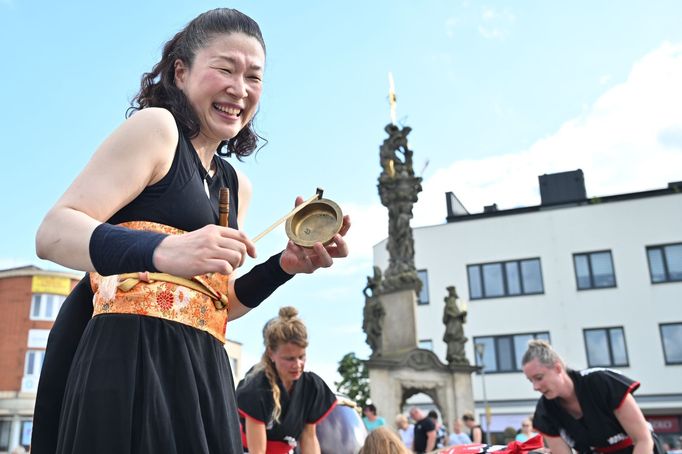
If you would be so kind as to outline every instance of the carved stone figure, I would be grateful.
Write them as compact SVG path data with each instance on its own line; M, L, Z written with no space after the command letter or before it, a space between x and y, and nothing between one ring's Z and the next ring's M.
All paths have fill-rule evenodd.
M382 176L386 176L392 178L398 175L414 176L412 156L413 152L408 148L407 136L412 129L409 127L399 128L393 124L389 124L385 127L385 131L390 135L384 141L380 149L380 158L383 171ZM402 160L398 155L402 153Z
M365 304L363 312L363 330L366 335L366 341L372 351L371 357L380 356L382 351L382 342L383 322L386 314L378 295L380 291L382 277L380 267L374 266L374 276L367 276L367 283L363 291L365 298Z
M448 295L444 298L445 304L443 318L443 322L445 325L445 332L443 340L447 345L446 359L449 365L470 365L465 353L464 346L468 339L464 334L464 330L463 326L466 321L467 312L460 309L458 302L458 295L454 286L447 287Z
M413 152L408 147L407 136L412 129L408 127L400 128L393 124L389 124L384 129L390 135L384 141L380 148L380 159L382 167L382 172L379 178L379 192L382 204L388 208L389 216L389 232L387 244L387 249L389 253L389 266L386 271L382 288L387 291L411 288L419 292L421 285L414 264L414 242L410 222L413 216L412 209L418 194L421 190L421 178L415 177L413 167Z
M375 296L379 293L381 285L382 277L382 273L380 267L374 265L373 270L373 276L367 276L367 283L363 291L366 299Z

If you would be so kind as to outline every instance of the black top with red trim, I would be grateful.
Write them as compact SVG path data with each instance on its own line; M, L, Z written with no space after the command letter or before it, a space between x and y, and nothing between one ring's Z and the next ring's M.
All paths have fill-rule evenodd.
M632 441L615 417L614 411L620 407L628 394L632 393L641 385L613 369L594 368L581 371L566 370L573 382L576 394L582 410L583 416L577 420L564 410L556 399L551 400L541 397L537 404L533 422L535 428L543 435L553 437L560 436L571 447L580 453L599 452L628 454L632 452Z
M336 404L336 396L321 378L313 372L303 372L301 378L294 383L291 395L279 380L281 413L279 424L272 420L274 403L270 384L263 371L258 371L240 382L237 388L237 397L243 441L246 449L245 426L245 418L250 418L266 425L266 433L268 444L267 453L288 452L284 446L294 447L306 424L316 424L326 417Z

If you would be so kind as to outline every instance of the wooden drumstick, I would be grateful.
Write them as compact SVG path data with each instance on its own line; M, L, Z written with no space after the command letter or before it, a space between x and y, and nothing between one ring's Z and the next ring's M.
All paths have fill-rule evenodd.
M254 243L266 235L283 222L297 213L302 209L309 204L314 201L322 198L323 192L323 188L317 188L316 194L296 207L286 215L282 217L261 233L252 239Z
M224 227L228 227L229 203L229 188L225 187L221 187L219 191L219 225Z

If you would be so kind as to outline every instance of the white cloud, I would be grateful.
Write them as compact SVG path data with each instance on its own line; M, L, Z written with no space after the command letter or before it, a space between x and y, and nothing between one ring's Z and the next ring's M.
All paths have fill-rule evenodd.
M20 258L10 257L2 257L0 260L0 270L4 270L12 268L16 268L30 265L34 264L28 260Z
M349 261L342 261L347 263L338 262L339 267L335 269L335 273L344 272L349 274L354 273L357 262L362 262L371 263L372 259L372 246L388 236L387 209L378 203L370 205L365 205L349 202L340 202L345 214L350 214L352 226L345 238L349 246L354 264Z
M482 12L481 17L483 24L479 25L478 30L480 35L487 39L492 39L501 40L505 38L509 32L509 28L516 22L516 17L509 9L499 10L489 7L485 7Z
M578 117L568 120L552 135L538 140L526 150L483 159L458 161L446 168L440 169L422 185L424 189L416 206L414 225L429 225L443 223L446 214L444 194L452 190L470 212L481 212L483 206L495 203L502 209L540 204L537 175L581 168L585 174L588 196L600 196L666 187L667 182L682 180L682 83L682 44L665 43L635 63L626 81L609 89L591 106Z
M333 391L336 391L336 387L333 383L340 381L342 377L337 373L338 363L334 362L315 361L315 363L312 369L316 374L320 376Z
M487 39L501 39L505 36L505 32L499 28L479 26L478 29L480 35Z

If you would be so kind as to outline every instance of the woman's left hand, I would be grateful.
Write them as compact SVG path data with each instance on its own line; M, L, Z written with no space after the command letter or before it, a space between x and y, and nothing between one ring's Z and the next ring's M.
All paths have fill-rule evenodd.
M305 248L297 245L290 240L282 254L280 264L285 272L292 274L296 274L300 273L309 274L320 268L329 268L333 263L333 259L345 257L349 254L347 244L343 238L351 226L349 215L343 216L343 222L340 230L327 245L323 245L319 242L314 244L312 248ZM296 202L296 206L303 202L302 197L297 197Z

